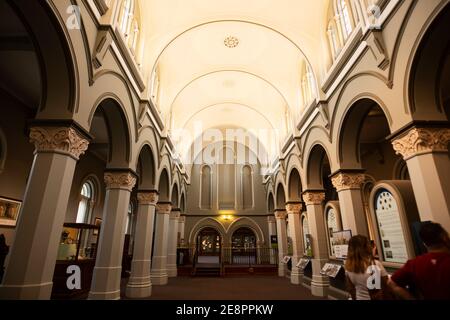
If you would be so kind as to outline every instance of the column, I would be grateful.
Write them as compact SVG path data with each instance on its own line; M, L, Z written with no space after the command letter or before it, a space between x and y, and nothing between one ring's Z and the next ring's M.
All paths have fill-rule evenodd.
M103 219L102 228L100 232L99 246L96 259L96 264L94 269L89 299L98 300L116 300L120 299L120 291L123 249L124 245L126 222L131 192L136 182L136 178L134 174L129 171L118 170L106 172L104 178L106 189L106 194L103 213Z
M278 272L280 277L285 277L287 269L287 265L282 262L283 258L287 255L288 245L287 240L286 219L287 215L285 210L280 209L276 209L275 214L277 230L278 250L278 255L279 259L278 264Z
M365 213L365 209L363 201L362 186L365 180L364 174L360 172L350 171L341 171L333 176L331 180L338 193L342 219L343 229L347 230L351 230L353 235L360 235L369 236Z
M276 256L275 251L272 247L271 237L277 235L276 228L276 221L274 217L275 216L268 216L267 219L268 223L269 239L270 260L270 264L275 265L276 263Z
M307 191L302 195L307 208L307 213L309 226L312 239L312 245L313 257L312 262L313 276L311 284L311 291L314 296L326 297L328 294L329 281L328 277L320 274L321 271L324 264L328 262L328 254L327 239L325 229L324 212L323 203L325 199L325 193L322 191Z
M35 151L33 163L24 196L23 203L16 231L15 241L11 250L9 263L0 290L0 299L50 299L53 285L52 281L62 231L67 209L68 201L77 160L87 150L89 142L86 137L73 127L32 127L30 131L30 141L35 144Z
M178 221L178 232L180 235L179 241L179 245L180 247L184 247L186 243L185 240L185 228L186 216L184 215L180 215L180 217Z
M450 233L450 159L449 154L450 132L450 128L425 128L413 127L394 139L392 143L395 151L403 157L407 163L412 185L420 215L422 221L433 221L439 223Z
M302 256L304 251L302 241L302 231L300 218L301 214L303 208L302 203L296 202L288 202L286 205L286 209L288 216L290 236L291 236L293 249L292 263L291 280L291 284L301 284L302 281L303 271L296 266Z
M169 227L169 217L171 210L171 202L162 202L157 204L157 214L155 228L155 240L153 257L151 275L151 280L154 285L165 285L168 283L167 262L168 235Z
M177 277L177 261L178 227L178 221L180 217L180 209L172 209L172 210L169 216L169 232L167 261L167 272L169 277Z
M138 207L133 257L131 268L131 275L126 290L126 296L129 298L143 298L150 297L152 292L152 287L150 273L153 236L155 212L156 204L158 200L158 195L157 191L141 191L137 193L138 203Z

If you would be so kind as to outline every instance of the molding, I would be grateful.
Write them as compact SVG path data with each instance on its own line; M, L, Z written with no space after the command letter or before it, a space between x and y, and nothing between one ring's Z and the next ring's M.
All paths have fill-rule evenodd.
M138 203L140 205L151 205L156 206L156 205L158 201L159 195L157 191L139 191L137 195Z
M335 175L331 178L332 183L338 192L346 190L359 189L360 189L363 184L365 180L365 175L362 173L358 173L342 172Z
M325 200L325 192L323 191L305 191L303 194L303 199L305 203L307 206L314 205L321 205Z
M136 183L136 175L128 171L108 171L110 172L106 172L104 176L104 180L106 185L106 189L122 189L127 190L131 192L134 187Z

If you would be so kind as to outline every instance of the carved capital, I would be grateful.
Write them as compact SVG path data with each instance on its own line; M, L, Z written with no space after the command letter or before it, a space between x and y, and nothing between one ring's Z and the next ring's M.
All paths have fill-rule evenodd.
M308 191L303 194L303 198L306 205L321 205L325 199L325 193L321 191Z
M450 128L416 128L416 127L409 130L407 133L392 141L393 147L397 154L402 155L405 160L408 160L413 157L422 154L437 152L441 152L445 153L448 152L448 145L450 141Z
M179 211L175 211L171 210L170 215L170 219L173 220L178 220L180 218L181 212Z
M137 195L138 203L141 205L156 205L158 201L158 192L154 191L149 191L151 192L139 192Z
M107 189L125 189L130 191L131 192L134 187L136 183L136 177L129 172L106 172L104 176L104 179L106 186Z
M286 205L286 210L288 214L301 214L303 207L302 203L289 203L287 204Z
M88 148L89 142L88 140L78 133L78 131L71 127L32 127L30 130L30 142L34 144L37 152L58 152L66 154L78 160L80 156L84 154Z
M165 214L169 215L171 212L172 207L170 203L158 203L157 206L157 213L160 214Z
M363 174L351 173L340 173L331 178L334 187L335 187L338 192L345 190L356 189L360 189L363 184L365 180L365 175Z
M275 214L275 218L278 220L286 220L287 216L287 213L284 211L276 211Z

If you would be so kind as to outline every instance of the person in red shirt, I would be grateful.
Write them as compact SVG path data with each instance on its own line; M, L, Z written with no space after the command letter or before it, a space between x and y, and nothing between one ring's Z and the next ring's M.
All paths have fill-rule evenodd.
M443 229L441 225L434 223L427 223L422 226L420 232L420 236L429 253L418 257L409 261L391 277L389 284L396 295L403 299L445 300L450 300L450 239L448 233Z

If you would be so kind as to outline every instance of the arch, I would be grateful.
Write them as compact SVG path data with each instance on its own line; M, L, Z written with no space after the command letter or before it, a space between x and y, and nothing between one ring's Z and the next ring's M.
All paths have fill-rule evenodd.
M203 209L211 209L213 200L212 201L213 189L212 168L208 165L203 165L200 170L200 200L200 208Z
M224 238L225 240L226 232L225 228L223 225L220 221L211 217L206 217L204 218L199 220L192 228L189 235L189 244L193 246L196 242L197 237L200 232L204 229L208 228L212 228L216 230L220 235L223 241Z
M90 131L94 137L106 134L108 141L99 141L102 143L108 143L108 167L113 168L129 168L131 156L131 147L132 143L129 122L125 110L118 100L111 98L106 98L97 105L90 121ZM102 132L94 132L99 129ZM103 132L106 127L107 133Z
M273 192L269 192L268 201L268 212L269 214L273 214L275 209L275 204Z
M382 111L382 114L378 114L375 116L380 116L385 118L388 130L390 134L388 118L384 112L383 108L374 100L368 98L364 98L356 101L347 108L339 125L336 147L337 147L338 160L341 168L349 168L360 169L362 168L360 151L360 138L364 123L372 110L377 107Z
M294 167L295 168L292 168L288 176L287 186L288 188L288 200L291 201L295 201L300 202L302 201L301 197L302 193L302 184L300 174L298 169Z
M260 226L252 219L248 217L240 217L232 222L228 227L227 232L229 236L228 242L229 241L230 246L231 244L232 235L239 229L242 228L247 228L253 231L256 237L257 242L261 244L265 243L264 233L263 232Z
M317 189L321 190L324 188L323 181L323 165L326 158L330 161L329 153L324 145L320 142L315 142L312 146L308 153L307 157L306 172L306 184L308 189ZM331 162L330 165L331 168Z
M139 155L137 166L137 171L139 178L139 188L142 190L150 190L155 188L155 175L156 161L150 145L145 143L141 148Z
M183 190L181 194L180 201L180 208L181 214L184 214L186 209L185 196L185 191Z
M255 203L254 194L254 174L252 166L247 164L242 167L241 172L241 187L242 201L242 205L244 210L254 208Z
M180 204L179 199L179 191L178 182L174 182L171 193L171 199L172 207L175 208L179 208Z
M93 210L96 202L99 198L98 192L99 190L98 183L95 175L88 175L83 181L79 193L79 200L77 214L75 223L83 223L90 224L92 217Z
M170 194L170 184L171 186L168 170L165 168L163 168L159 176L158 183L159 201L162 202L169 202L171 201Z
M277 186L276 193L276 209L280 209L285 210L286 200L285 188L283 184L279 183Z
M61 118L68 117L70 118L77 108L79 99L79 77L76 65L74 49L71 45L69 33L66 27L66 21L49 2L18 0L16 1L7 1L7 3L14 11L25 27L31 39L34 49L36 53L41 75L41 85L42 93L40 98L39 111L44 118L47 114L58 114Z

